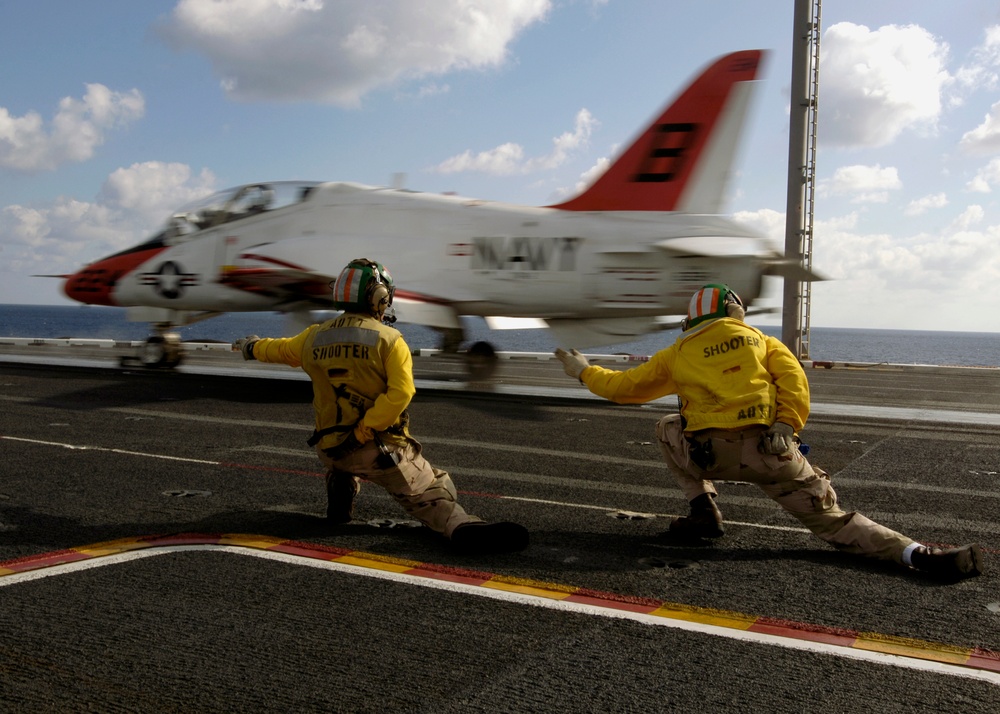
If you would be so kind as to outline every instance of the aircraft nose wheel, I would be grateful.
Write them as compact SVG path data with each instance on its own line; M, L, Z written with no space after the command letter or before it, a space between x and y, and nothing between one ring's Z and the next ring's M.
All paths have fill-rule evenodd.
M484 381L492 378L498 367L498 358L492 345L482 340L471 345L466 354L466 362L469 375L471 381Z
M162 335L154 335L148 338L140 349L139 360L144 367L155 368L172 368L179 364L182 358L180 336L175 333L167 333Z

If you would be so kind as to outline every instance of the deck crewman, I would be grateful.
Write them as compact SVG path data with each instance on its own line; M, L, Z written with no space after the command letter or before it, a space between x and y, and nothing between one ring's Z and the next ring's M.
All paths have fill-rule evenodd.
M725 534L713 479L752 482L816 535L839 550L892 561L927 574L957 580L983 573L983 555L978 543L954 548L928 547L856 513L842 511L828 474L808 463L797 434L804 426L810 410L809 385L801 364L782 342L744 323L745 309L740 297L725 285L709 283L692 296L681 336L670 346L656 353L647 363L621 372L592 365L576 350L555 350L568 376L578 378L592 393L618 403L642 403L677 393L680 414L663 416L656 425L656 436L665 460L690 505L690 514L673 519L668 532L682 537L719 538Z
M327 519L334 524L350 522L362 478L383 487L412 517L449 539L458 551L471 554L521 551L528 546L529 532L521 525L508 522L488 523L467 513L457 502L457 491L448 472L435 468L423 457L421 444L410 435L407 408L415 393L411 353L400 332L391 326L394 283L389 271L380 263L366 258L350 261L334 283L334 303L344 313L321 324L311 326L294 337L268 339L252 335L234 342L232 347L246 358L301 367L311 378L314 394L315 432L309 441L327 470Z

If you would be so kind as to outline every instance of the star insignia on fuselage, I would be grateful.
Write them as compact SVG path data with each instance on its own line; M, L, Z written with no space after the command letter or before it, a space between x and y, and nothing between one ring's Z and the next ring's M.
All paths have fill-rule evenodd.
M183 267L173 261L165 261L154 271L141 274L141 284L153 286L154 290L161 296L167 299L178 299L182 294L185 287L198 286L201 277L197 274L184 272Z

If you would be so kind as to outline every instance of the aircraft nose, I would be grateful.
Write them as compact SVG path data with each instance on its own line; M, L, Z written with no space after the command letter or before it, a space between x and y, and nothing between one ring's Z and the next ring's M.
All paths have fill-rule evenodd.
M161 241L153 241L105 258L88 265L69 277L63 287L64 293L72 299L86 304L110 306L125 306L115 297L120 282L154 256L165 249Z
M113 290L122 272L114 270L113 266L107 265L107 261L100 261L84 268L68 277L63 287L63 291L69 298L85 304L111 306L118 306L113 297Z

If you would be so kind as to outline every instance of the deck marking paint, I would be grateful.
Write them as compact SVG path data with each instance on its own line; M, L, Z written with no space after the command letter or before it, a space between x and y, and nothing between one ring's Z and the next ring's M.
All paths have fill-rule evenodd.
M1000 686L1000 653L872 633L853 633L740 613L617 595L458 568L433 565L339 548L244 534L183 534L120 540L22 558L0 563L0 587L163 554L196 551L209 551L248 555L288 563L522 604L587 615L618 618L743 641L800 650L951 676L978 679Z

